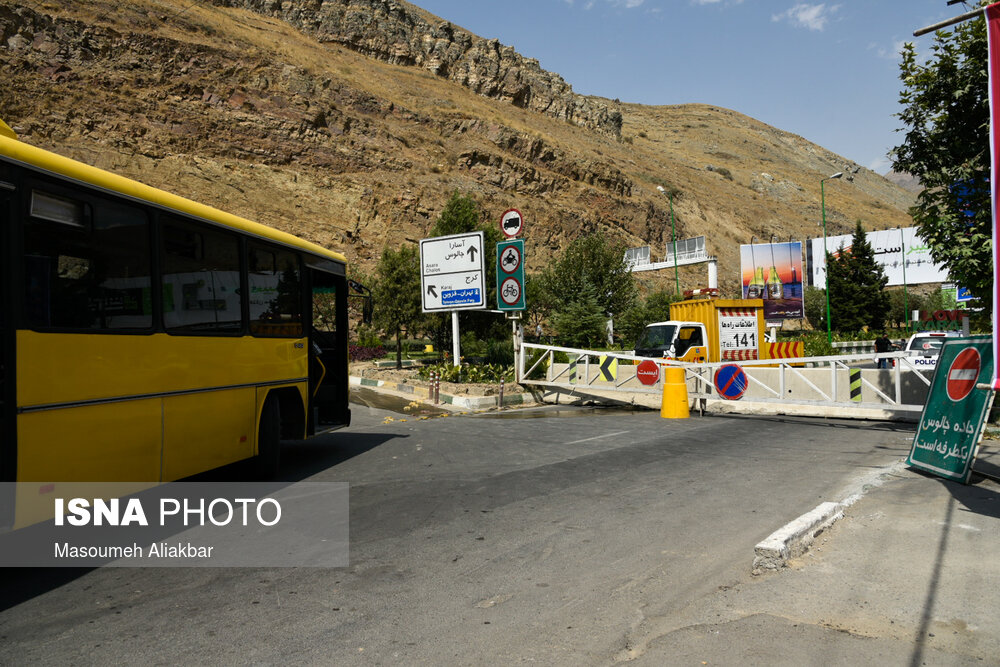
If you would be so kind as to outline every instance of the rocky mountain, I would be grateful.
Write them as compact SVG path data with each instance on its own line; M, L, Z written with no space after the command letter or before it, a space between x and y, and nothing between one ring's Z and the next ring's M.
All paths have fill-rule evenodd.
M917 194L923 190L923 186L918 178L912 174L890 171L885 174L885 178L891 182L913 193Z
M346 2L317 2L313 0L219 0L223 6L239 7L283 20L324 43L335 43L362 54L391 64L419 67L485 96L620 137L622 121L621 113L606 101L574 94L571 87L558 75L541 69L537 60L523 57L511 47L500 44L496 39L483 39L404 2L369 0Z
M597 230L631 246L651 245L654 258L664 254L671 235L670 203L657 186L671 194L678 238L706 235L710 253L719 256L721 288L735 295L739 244L771 239L805 239L820 234L819 179L840 170L854 177L829 183L825 193L829 233L848 233L859 219L869 230L908 224L912 193L816 145L734 111L699 104L649 107L578 95L562 78L495 40L484 39L400 0L220 0L205 2L77 0L23 2L0 0L0 54L7 77L0 91L0 115L23 140L282 229L343 252L359 269L370 270L383 249L424 238L452 191L473 195L491 222L512 206L524 213L528 270L538 269L576 236ZM706 283L705 267L682 268L682 283L689 288Z

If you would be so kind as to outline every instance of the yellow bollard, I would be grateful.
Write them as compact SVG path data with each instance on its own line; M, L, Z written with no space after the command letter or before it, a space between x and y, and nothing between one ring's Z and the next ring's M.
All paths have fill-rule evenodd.
M684 368L678 367L664 366L663 371L663 389L661 407L661 418L686 418L690 416L687 390Z

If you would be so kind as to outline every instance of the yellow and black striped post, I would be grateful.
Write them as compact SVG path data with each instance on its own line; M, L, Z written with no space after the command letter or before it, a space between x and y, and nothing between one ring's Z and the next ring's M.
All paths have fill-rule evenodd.
M850 400L853 402L861 402L862 398L861 394L862 390L861 369L850 369L849 373L850 381Z

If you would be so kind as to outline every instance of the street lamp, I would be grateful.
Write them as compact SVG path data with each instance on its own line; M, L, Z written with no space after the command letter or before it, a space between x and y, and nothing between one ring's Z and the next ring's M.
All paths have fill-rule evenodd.
M672 192L667 192L663 187L658 185L657 190L662 193L667 194L669 200L672 232L672 239L674 260L675 276L675 285L677 294L680 295L678 270L677 249L677 243L676 239L674 214L672 204Z
M829 254L827 244L827 232L825 208L825 197L824 182L827 180L839 179L843 176L843 172L838 172L830 176L821 180L821 201L822 219L824 238L824 250L825 282L827 321L828 343L832 346L831 310L830 305L829 278Z
M904 302L904 315L906 326L906 332L909 333L910 329L910 316L908 306L908 300L906 274L906 261L905 240L902 226L900 227L901 243L902 274L903 280Z

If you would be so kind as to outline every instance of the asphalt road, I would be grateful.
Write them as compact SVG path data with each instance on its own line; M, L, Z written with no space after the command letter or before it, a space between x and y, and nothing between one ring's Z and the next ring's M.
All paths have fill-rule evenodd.
M639 657L650 620L678 614L708 597L749 581L754 545L782 525L826 500L838 500L858 478L905 455L913 436L909 426L845 421L722 416L663 421L655 412L547 409L492 415L415 418L376 407L355 404L352 428L285 449L282 474L286 479L351 483L351 566L339 569L126 569L6 571L2 573L4 609L0 613L0 664L140 663L511 664L602 664Z

